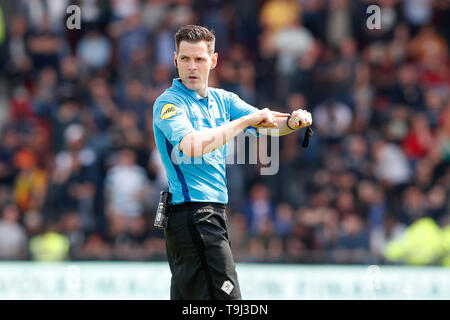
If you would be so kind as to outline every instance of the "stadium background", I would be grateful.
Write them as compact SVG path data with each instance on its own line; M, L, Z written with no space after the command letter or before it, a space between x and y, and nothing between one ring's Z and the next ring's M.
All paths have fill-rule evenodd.
M450 62L449 57L450 29L449 2L432 0L398 1L301 0L257 1L182 0L167 1L155 0L43 0L23 1L3 0L0 5L0 261L166 261L163 234L151 226L159 191L167 185L152 134L152 103L177 74L173 64L173 34L183 24L200 24L215 30L219 65L211 74L210 85L233 91L250 104L288 112L304 105L312 113L315 133L308 149L300 148L303 131L280 138L280 169L276 176L260 176L259 165L228 165L227 174L230 199L228 220L233 253L238 263L423 265L450 266L450 169ZM66 9L71 3L81 7L81 30L68 30ZM381 30L368 30L366 7L376 3L381 9Z

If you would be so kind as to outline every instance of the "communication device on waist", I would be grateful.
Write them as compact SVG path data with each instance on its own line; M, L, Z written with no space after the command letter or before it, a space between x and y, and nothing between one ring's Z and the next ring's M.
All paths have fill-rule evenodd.
M160 199L157 210L155 218L154 224L155 228L166 229L168 225L168 220L170 215L172 211L172 202L171 204L172 194L168 191L161 191L160 194Z

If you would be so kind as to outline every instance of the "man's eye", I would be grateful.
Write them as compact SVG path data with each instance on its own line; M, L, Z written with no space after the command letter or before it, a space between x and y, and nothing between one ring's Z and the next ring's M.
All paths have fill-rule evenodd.
M182 57L181 60L186 61L187 59L187 57Z

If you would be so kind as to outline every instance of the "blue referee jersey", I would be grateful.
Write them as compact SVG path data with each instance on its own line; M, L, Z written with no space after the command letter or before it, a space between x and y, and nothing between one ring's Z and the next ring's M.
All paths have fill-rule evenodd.
M172 203L176 204L186 202L211 202L227 204L228 200L228 194L226 184L226 159L228 143L216 150L198 157L191 158L183 154L179 149L179 143L185 135L191 132L220 126L228 122L257 111L258 109L246 103L235 94L222 89L207 88L207 97L203 98L193 91L189 89L178 78L173 80L172 86L157 98L153 106L153 125L155 140L168 177L169 190L172 194Z

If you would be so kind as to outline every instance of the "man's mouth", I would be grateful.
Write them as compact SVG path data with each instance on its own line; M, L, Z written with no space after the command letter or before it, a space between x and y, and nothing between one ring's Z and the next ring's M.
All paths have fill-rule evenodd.
M195 76L194 76L191 76L187 77L191 80L195 80L199 78Z

